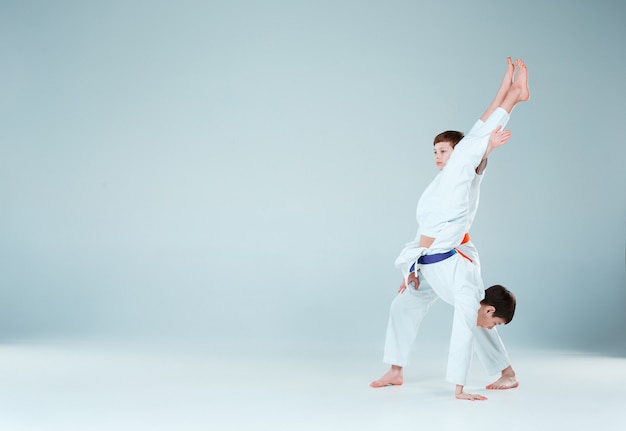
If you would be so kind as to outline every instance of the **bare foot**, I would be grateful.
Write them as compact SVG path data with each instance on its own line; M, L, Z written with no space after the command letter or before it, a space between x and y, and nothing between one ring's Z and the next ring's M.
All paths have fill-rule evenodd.
M528 87L528 71L526 65L520 58L515 61L515 76L512 84L500 106L510 114L517 103L518 103L527 101L530 97L530 93Z
M499 88L492 102L480 118L482 121L486 121L495 110L504 103L509 92L512 86L514 74L514 66L511 57L507 57L507 68ZM512 100L511 103L514 105L516 102Z
M518 100L516 101L521 102L526 101L530 98L530 94L528 86L528 71L526 66L524 62L520 59L515 59L515 67L516 71L515 76L512 87L514 89L518 89L519 91Z
M377 388L394 385L403 385L403 376L402 367L393 365L388 372L384 374L381 378L370 383L370 387Z
M499 89L495 97L497 106L503 100L511 86L513 82L514 70L513 63L511 57L507 57L507 67Z
M519 383L515 376L503 375L496 381L486 386L486 389L497 390L502 390L515 388L519 386Z

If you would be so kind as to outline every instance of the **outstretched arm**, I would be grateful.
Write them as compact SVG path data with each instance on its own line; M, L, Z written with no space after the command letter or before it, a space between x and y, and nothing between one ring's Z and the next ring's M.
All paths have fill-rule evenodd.
M502 130L502 126L498 126L492 133L490 137L489 143L482 160L476 169L476 175L482 175L487 165L487 161L488 157L494 149L498 148L507 143L510 138L513 134L508 130Z

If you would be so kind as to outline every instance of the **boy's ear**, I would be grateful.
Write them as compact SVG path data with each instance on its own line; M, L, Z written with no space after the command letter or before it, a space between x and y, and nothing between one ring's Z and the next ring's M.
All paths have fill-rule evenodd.
M485 308L485 312L488 314L492 314L495 313L496 309L494 306L489 305Z

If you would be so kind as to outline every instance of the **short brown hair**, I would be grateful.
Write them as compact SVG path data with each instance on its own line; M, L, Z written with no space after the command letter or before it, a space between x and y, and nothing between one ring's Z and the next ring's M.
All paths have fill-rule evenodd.
M493 306L495 308L494 317L499 317L505 320L506 325L512 320L514 315L516 306L516 296L502 285L494 285L485 290L485 297L480 304Z
M445 131L437 135L434 139L434 145L440 142L450 142L452 148L454 148L459 141L464 137L464 133L457 131L453 131Z

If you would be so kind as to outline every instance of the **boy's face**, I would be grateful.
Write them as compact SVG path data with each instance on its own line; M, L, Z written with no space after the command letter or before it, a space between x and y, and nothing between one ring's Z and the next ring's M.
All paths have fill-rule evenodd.
M496 309L493 306L481 304L480 308L478 312L477 322L477 326L479 326L488 329L492 329L496 326L506 324L506 322L503 318L499 317L494 317L493 315Z
M449 158L453 150L451 143L447 141L439 142L434 145L434 150L435 162L439 170L442 170Z

